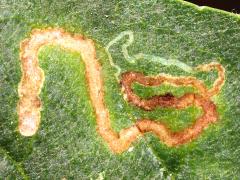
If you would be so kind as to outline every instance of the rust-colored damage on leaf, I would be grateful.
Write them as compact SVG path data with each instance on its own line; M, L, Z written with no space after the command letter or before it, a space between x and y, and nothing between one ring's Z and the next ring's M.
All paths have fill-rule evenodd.
M127 72L122 74L122 81L121 79L122 90L124 94L124 99L129 102L145 110L152 110L158 106L161 107L170 107L178 109L182 109L187 107L191 105L194 105L202 108L203 112L202 116L197 119L193 125L179 132L172 132L165 124L146 119L140 120L136 123L137 126L141 132L152 132L158 136L161 140L169 146L175 146L183 144L188 142L195 138L211 123L215 122L218 117L216 110L216 105L212 102L210 98L214 95L218 94L224 82L224 68L218 63L209 63L211 64L201 65L196 68L196 70L203 71L209 71L215 69L218 71L218 77L215 81L212 88L208 90L205 86L203 82L199 80L194 77L175 77L164 74L160 76L151 77L145 76L141 73L135 72ZM158 86L164 83L168 83L172 85L179 86L192 86L196 88L199 92L198 94L192 93L187 93L181 97L178 98L167 92L165 95L154 96L148 99L143 99L136 95L132 90L131 85L136 82L145 86Z
M72 35L61 29L56 28L52 29L34 30L29 38L21 42L20 53L22 76L21 81L19 85L18 92L20 98L18 103L19 131L23 136L31 136L35 134L39 128L40 122L41 101L39 95L44 82L44 71L39 67L38 58L38 52L41 47L51 44L60 46L65 49L80 53L86 68L86 76L91 100L96 116L97 126L97 130L100 135L107 143L113 152L120 153L128 149L131 144L140 136L146 132L152 132L158 136L164 143L170 146L176 146L190 141L195 138L211 123L217 121L216 105L209 99L219 92L224 81L224 68L219 64L212 64L199 66L197 70L209 71L216 67L219 72L219 77L215 82L212 89L207 90L202 82L192 77L172 77L167 75L160 77L146 77L142 74L133 72L124 73L122 77L122 84L124 88L124 95L128 101L138 106L147 110L151 110L157 106L164 107L173 107L179 109L184 108L190 105L195 105L201 107L204 113L193 125L180 132L175 133L170 131L167 126L161 123L146 119L140 120L132 126L122 130L118 133L111 128L109 112L104 102L103 80L101 78L101 67L96 57L96 52L93 41L80 35ZM131 84L136 81L146 86L155 86L160 84L166 82L176 85L188 85L196 87L199 91L199 94L186 94L178 99L169 93L164 96L157 96L147 100L141 99L135 95L131 89Z

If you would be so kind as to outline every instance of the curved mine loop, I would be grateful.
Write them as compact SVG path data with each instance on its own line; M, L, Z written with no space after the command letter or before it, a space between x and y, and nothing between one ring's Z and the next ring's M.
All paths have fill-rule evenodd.
M133 126L127 129L122 130L119 134L113 131L110 124L109 113L104 103L104 95L102 78L100 71L100 65L97 59L93 41L92 41L81 36L73 36L65 32L61 29L46 29L44 30L37 30L33 31L30 38L23 41L22 40L20 52L21 51L20 57L21 61L22 76L18 91L20 99L19 98L18 108L19 124L18 128L20 133L25 136L31 136L35 134L40 124L40 115L41 105L39 96L44 80L44 74L38 63L38 53L40 48L46 45L51 44L61 46L61 47L71 51L76 51L80 53L85 64L86 70L86 77L88 84L90 96L96 114L97 124L97 129L99 133L109 145L114 152L121 152L127 149L134 140L141 134L137 127Z
M135 94L134 93L132 87L133 82L137 82L142 85L147 86L158 86L166 82L170 83L174 85L183 86L183 85L188 86L193 85L191 86L197 87L201 93L206 93L206 89L204 86L204 84L192 77L184 78L186 77L174 77L166 75L159 76L155 77L144 76L142 73L134 72L127 72L122 74L121 84L122 86L122 90L124 94L124 99L131 103L136 105L137 106L146 110L153 110L156 106L166 107L183 108L187 106L192 104L194 97L195 96L191 94L187 94L179 98L174 97L172 94L168 93L164 95L156 96L151 97L153 98L147 99L142 99Z
M161 103L162 106L181 108L188 106L190 103L203 108L204 114L191 126L180 132L174 133L169 130L165 124L149 120L141 120L132 126L122 130L118 133L111 128L109 112L104 102L103 80L101 78L101 68L96 56L96 52L93 41L78 35L77 37L65 32L61 29L56 28L52 29L37 30L33 31L29 39L24 40L21 44L20 53L22 76L18 91L20 99L18 103L19 131L23 136L31 136L35 134L39 128L40 122L41 101L39 95L44 82L44 71L39 67L38 60L38 53L40 48L49 44L58 45L67 50L79 52L85 64L86 77L88 85L90 97L96 115L97 127L97 131L107 143L113 152L120 153L128 149L131 144L141 135L145 132L152 132L158 136L164 143L170 146L174 146L186 143L197 137L208 124L216 121L217 119L216 107L210 100L194 94L187 94L180 98L177 98L169 94L159 99L157 98L158 102L154 104ZM162 78L152 78L144 77L149 79L147 82L141 74L128 73L131 75L124 74L127 76L122 82L127 88L127 96L132 96L134 100L134 95L131 91L131 83L138 77L139 82L147 86L158 85L167 80L177 85L192 85L198 88L198 89L202 94L207 93L204 85L200 82L191 77L186 81L180 77L170 78L166 77ZM222 83L220 80L214 85L218 86ZM219 88L215 88L212 93L216 93ZM204 70L205 66L199 67L199 69ZM153 106L150 101L148 105L149 107Z
M211 89L207 89L207 88L202 81L190 76L186 77L182 76L178 77L170 76L171 75L162 74L158 76L153 77L149 76L145 76L144 74L137 72L129 71L131 72L126 72L122 74L121 84L122 86L122 90L124 94L124 99L137 106L146 110L152 110L158 106L165 107L172 107L180 109L188 106L192 104L192 101L194 97L193 94L186 94L179 98L174 97L172 94L168 93L164 95L154 96L148 99L142 99L133 92L132 85L135 82L145 86L158 86L162 84L162 83L166 83L170 84L174 86L191 86L195 88L202 97L209 98L214 95L218 94L221 88L224 83L225 78L224 74L225 72L223 67L218 63L209 63L211 64L201 65L196 67L196 71L210 71L217 68L218 73L218 77L215 81Z
M164 124L160 122L155 122L147 119L141 120L137 122L137 125L141 132L152 132L157 136L166 144L171 147L173 146L177 146L188 142L196 138L200 134L201 134L204 129L207 128L210 123L215 123L218 117L216 110L216 107L214 103L199 96L194 96L193 104L202 108L203 110L203 115L198 118L195 122L194 124L187 128L182 131L177 132L173 132Z
M205 94L205 96L210 97L215 95L219 93L224 83L225 79L225 71L224 67L220 64L215 62L213 62L209 64L200 65L195 68L196 71L203 71L208 72L213 70L217 70L218 74L218 78L214 81L213 86L212 88L208 90L207 94Z
M146 119L142 120L139 120L136 124L140 131L144 133L147 132L153 132L157 136L164 142L169 146L177 146L188 142L197 137L210 123L214 123L218 117L215 104L209 99L210 96L215 94L219 92L220 88L216 88L215 86L221 87L224 80L224 70L218 64L213 64L211 64L201 67L201 69L207 67L215 68L215 65L219 68L219 74L220 78L217 79L214 84L212 89L208 90L202 82L198 80L193 77L173 77L168 75L164 75L153 77L145 76L141 73L135 72L127 72L122 74L121 84L124 95L124 99L133 104L143 109L148 110L152 110L158 106L161 107L172 107L177 109L181 109L191 105L194 105L202 108L203 112L202 116L197 119L194 124L180 132L172 132L165 124ZM166 95L154 96L148 99L142 99L135 94L134 94L131 86L133 82L137 82L145 86L158 86L166 82L174 85L181 86L192 86L199 90L199 95L192 93L188 93L178 98L169 93L164 94ZM223 76L222 76L221 72L223 72Z

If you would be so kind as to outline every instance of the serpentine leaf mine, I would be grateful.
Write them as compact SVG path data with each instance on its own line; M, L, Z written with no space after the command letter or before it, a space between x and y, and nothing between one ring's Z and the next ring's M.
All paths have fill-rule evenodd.
M122 91L125 100L145 110L152 110L156 107L172 107L177 109L181 109L193 105L203 108L203 114L196 120L194 124L179 132L172 132L165 124L148 119L142 119L130 127L123 129L118 133L111 128L109 112L104 102L103 79L101 79L101 68L97 58L94 42L80 35L72 35L61 29L56 28L50 29L38 29L34 30L29 38L22 41L20 48L20 54L22 73L21 81L19 85L18 92L20 98L18 103L19 131L23 136L31 136L35 134L39 128L40 122L41 101L39 97L45 78L43 70L39 67L38 60L38 53L40 48L48 44L58 45L65 49L70 51L79 52L85 64L86 77L92 104L96 116L97 126L97 130L100 135L106 142L114 153L121 153L127 150L134 141L140 136L147 132L151 132L158 136L160 140L169 146L177 146L189 142L198 137L209 124L217 121L218 117L216 110L216 106L210 97L218 94L224 82L225 76L225 69L218 63L213 63L202 65L192 68L179 61L169 61L170 65L175 64L181 68L189 72L194 71L210 71L216 69L218 72L218 77L215 81L211 89L207 89L203 82L191 76L185 77L175 77L165 74L154 77L145 76L141 73L131 71L122 73L121 78ZM150 99L142 99L135 94L130 86L135 82L137 82L145 86L158 86L163 83L167 83L177 86L191 86L197 89L199 93L188 93L178 98L168 93L164 95L151 97ZM130 62L132 58L128 55L127 48L133 41L133 36L130 31L126 31L114 40L110 42L106 49L108 54L111 65L118 69L120 74L121 69L112 62L111 56L108 50L110 46L116 42L125 35L129 35L130 41L122 47L125 58ZM139 57L160 59L157 57L140 53L134 56L135 60ZM165 60L160 58L162 64L166 64Z

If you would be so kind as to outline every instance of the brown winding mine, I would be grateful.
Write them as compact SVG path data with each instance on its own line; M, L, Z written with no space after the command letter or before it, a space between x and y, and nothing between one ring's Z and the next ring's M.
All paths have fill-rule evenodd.
M190 86L194 87L198 90L199 96L204 97L204 99L208 99L214 95L218 94L224 82L224 74L225 72L223 67L218 63L209 63L211 64L197 66L195 70L202 71L210 71L214 69L218 70L218 77L215 81L212 88L208 90L202 81L199 80L194 77L175 77L168 75L164 74L159 76L152 77L143 75L142 73L134 72L127 72L122 74L122 78L121 82L122 86L122 90L124 94L124 99L137 106L146 110L153 110L156 106L165 107L184 108L188 106L193 104L193 100L191 100L196 98L195 94L186 94L179 98L174 97L172 94L168 93L164 95L160 96L155 96L151 98L146 100L141 98L134 94L131 87L132 83L136 82L145 86L158 86L162 84L162 83L166 83L177 86Z
M207 90L202 82L192 77L173 77L165 75L157 77L145 77L144 74L131 72L123 74L122 83L127 100L132 103L144 109L150 110L157 106L165 107L184 108L190 105L194 105L203 108L203 115L191 126L179 132L172 132L162 123L146 119L137 121L137 123L130 127L122 130L118 133L113 131L110 123L109 112L104 103L103 81L101 78L101 68L96 56L96 52L93 41L80 35L72 35L63 31L62 29L48 29L40 30L38 29L33 31L29 38L21 42L20 55L22 72L22 76L18 91L20 99L18 104L19 130L22 135L27 136L31 136L36 133L40 124L40 118L41 102L39 95L44 82L44 71L39 67L38 60L38 53L40 48L48 44L58 45L67 50L79 52L85 64L86 70L86 76L91 100L96 116L97 126L97 130L102 137L107 143L113 152L120 153L128 149L131 144L141 135L146 132L152 132L158 136L163 142L169 146L176 146L188 142L197 137L208 124L217 121L216 105L209 98L220 91L221 87L224 82L224 68L219 64L210 64L197 67L197 70L208 71L217 68L219 77L215 82L212 89ZM147 100L141 99L135 95L131 89L131 84L136 81L146 86L156 86L166 82L176 85L188 85L196 87L199 91L199 94L186 94L179 99L169 94L162 96L157 96Z

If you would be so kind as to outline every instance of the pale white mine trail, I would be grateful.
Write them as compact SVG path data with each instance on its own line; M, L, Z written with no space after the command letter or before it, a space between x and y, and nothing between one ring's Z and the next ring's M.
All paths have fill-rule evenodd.
M162 123L149 120L141 120L132 126L122 130L118 133L113 131L110 123L109 112L104 103L104 98L103 81L101 78L101 67L96 57L96 51L93 41L80 35L72 35L63 31L64 30L56 28L52 29L34 30L29 38L21 42L20 53L22 76L18 91L20 99L18 105L19 127L19 132L24 136L31 136L35 134L39 128L40 122L41 101L39 95L44 82L44 71L39 67L38 56L39 49L44 46L49 44L61 46L63 48L70 51L79 52L85 64L86 77L91 100L96 116L97 126L97 130L102 138L106 141L112 151L116 153L120 153L128 149L132 142L136 140L138 136L150 131L157 135L164 143L170 146L176 146L190 141L199 135L206 126L210 123L216 121L215 108L209 100L209 97L204 98L192 98L192 104L202 107L206 111L199 121L199 122L188 128L178 134L172 132ZM218 80L215 84L218 88L213 94L220 90L224 80L224 75L221 80ZM206 112L209 107L213 111ZM203 66L202 70L206 69L208 71L207 67ZM197 129L196 133L193 132Z

